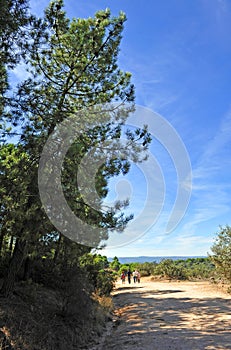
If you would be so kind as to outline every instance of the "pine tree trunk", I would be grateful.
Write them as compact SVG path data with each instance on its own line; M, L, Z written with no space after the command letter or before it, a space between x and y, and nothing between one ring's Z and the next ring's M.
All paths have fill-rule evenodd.
M23 279L24 281L28 281L29 277L30 279L31 271L31 264L32 262L29 256L27 256L25 260L24 267Z
M62 236L60 232L59 237L57 244L57 248L56 248L53 260L54 260L54 264L56 262L60 252L61 244L62 240Z
M26 250L26 241L24 241L19 238L17 238L16 243L14 249L13 255L10 262L7 274L4 279L2 287L0 292L3 296L7 297L12 293L14 289L14 285L17 274L22 265Z
M1 232L0 239L0 256L2 256L2 251L3 241L5 234L4 232Z
M9 248L10 256L12 253L14 240L14 236L11 236Z

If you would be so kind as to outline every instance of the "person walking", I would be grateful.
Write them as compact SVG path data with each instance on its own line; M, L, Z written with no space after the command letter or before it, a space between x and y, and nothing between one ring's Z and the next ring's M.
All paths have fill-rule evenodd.
M130 267L127 272L128 282L130 285L131 281L131 277L132 273L130 269Z
M124 272L121 273L121 278L122 284L125 284L125 280L126 276Z
M140 281L141 275L139 271L138 270L137 277L137 282L140 283Z
M133 280L135 284L137 281L137 270L136 270L134 271L133 272Z

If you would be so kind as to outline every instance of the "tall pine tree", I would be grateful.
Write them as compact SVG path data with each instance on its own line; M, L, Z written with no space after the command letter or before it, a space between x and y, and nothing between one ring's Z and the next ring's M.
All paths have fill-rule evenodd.
M62 186L65 197L70 207L77 216L88 223L102 229L102 234L95 238L94 246L100 243L108 229L123 230L131 217L124 216L122 210L127 203L119 203L116 207L103 210L101 201L107 194L108 179L112 176L128 173L131 159L138 161L145 159L145 152L150 141L150 137L146 129L127 132L127 142L124 146L119 140L121 136L123 125L126 121L127 113L105 113L105 117L99 124L96 117L95 124L91 121L97 114L79 114L81 110L88 111L94 106L105 105L110 106L110 102L125 103L130 105L128 110L132 110L134 99L134 87L131 83L131 74L120 69L117 62L124 24L126 17L124 13L120 13L118 17L112 17L109 9L97 12L93 18L69 20L63 10L63 4L61 0L51 2L46 11L43 19L36 19L31 17L30 23L31 29L27 34L27 39L24 43L21 57L26 65L28 77L18 86L8 105L7 114L3 117L7 126L12 126L10 131L5 130L5 135L20 133L19 150L28 156L23 158L25 163L20 169L20 175L23 179L24 186L21 195L24 199L20 204L15 215L20 224L14 227L14 234L16 242L8 273L3 284L2 293L7 296L13 289L14 280L18 269L31 246L28 242L38 239L54 230L43 210L40 199L37 180L40 155L47 140L57 125L72 116L81 115L75 122L83 132L73 143L65 158L62 174ZM98 155L106 141L117 146L106 150L107 157L96 173L96 185L98 196L97 209L91 208L85 201L75 180L75 176L84 155L95 147ZM85 129L90 120L90 128ZM4 211L8 203L3 204Z

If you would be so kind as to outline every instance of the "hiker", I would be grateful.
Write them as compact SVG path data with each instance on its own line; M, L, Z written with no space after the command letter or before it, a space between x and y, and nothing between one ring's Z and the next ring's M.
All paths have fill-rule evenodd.
M140 281L141 275L139 271L138 270L137 277L137 282L140 283Z
M124 272L122 272L121 277L122 284L126 283L125 282L125 280L126 276Z
M128 282L130 285L131 281L131 277L132 273L130 269L130 267L127 272Z
M136 269L134 272L133 270L133 280L135 284L137 280L137 273L138 273Z

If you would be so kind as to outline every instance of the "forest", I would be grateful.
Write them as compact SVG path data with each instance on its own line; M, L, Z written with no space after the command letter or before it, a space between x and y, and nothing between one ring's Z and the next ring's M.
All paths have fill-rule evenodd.
M110 264L107 257L95 253L100 249L111 231L122 232L133 217L124 215L124 210L128 205L128 201L121 201L109 208L103 207L103 199L107 196L109 178L129 172L131 162L145 161L151 138L146 126L140 129L126 131L126 144L119 143L126 119L134 107L135 89L131 81L131 74L120 69L118 65L118 57L126 15L121 12L117 17L112 16L109 9L98 11L94 17L73 19L67 18L62 0L51 1L41 18L31 14L28 0L1 0L0 29L0 71L0 111L1 115L0 130L1 135L0 158L1 199L0 246L0 314L0 349L81 349L101 335L113 309L113 304L110 294L121 271L129 266L122 266L116 257ZM165 260L158 264L153 263L130 267L139 268L142 276L153 275L179 279L196 278L210 278L215 273L231 282L231 229L227 226L220 229L213 250L213 255L205 259L193 261L189 260L175 262ZM94 156L104 153L104 161L95 174L95 184L97 195L92 206L86 202L85 195L93 197L92 189L85 182L84 193L76 181L76 172L81 168L84 178L89 169L80 167L83 156L94 149ZM61 135L56 127L69 119L78 132L65 153L61 169L56 162L61 154L66 135ZM71 211L80 221L86 223L86 230L80 225L70 227L68 218L62 211L62 203L56 201L60 188ZM38 174L41 164L41 155L48 139L52 140L49 152L50 167L43 167L45 176L39 187ZM19 83L12 80L12 73L16 67L24 72L24 77ZM47 195L41 202L41 191ZM107 107L102 113L102 105ZM118 157L118 148L122 151ZM68 135L71 130L65 129Z
M120 69L117 62L123 27L127 17L122 12L116 17L112 16L109 9L97 12L93 18L83 19L71 19L65 14L63 0L51 1L41 18L31 14L28 0L1 0L0 34L1 38L1 79L0 83L1 95L0 103L1 115L1 166L0 170L1 180L0 268L1 282L1 330L2 348L59 349L73 349L91 341L101 330L111 306L110 299L100 300L109 296L115 278L108 269L107 259L90 253L96 247L100 249L101 241L106 239L111 230L122 232L132 217L124 214L123 210L129 203L120 201L108 209L101 206L108 191L108 179L121 173L125 174L129 171L130 161L141 161L145 159L150 137L146 127L126 132L127 144L120 144L122 129L129 112L134 108L134 87L131 81L131 74ZM83 156L93 150L94 158L104 152L104 161L94 175L97 194L92 206L85 199L86 193L93 198L92 188L85 184L84 194L76 180L76 174L80 168L83 179L90 169L80 166ZM56 201L61 189L63 199L77 219L71 226L61 203ZM23 78L20 82L14 81L12 74L16 68L21 69ZM62 135L57 127L67 120L72 122ZM67 135L73 132L74 136L65 152L63 150ZM52 141L45 156L41 156L49 137ZM55 161L65 153L60 167ZM123 107L123 111L111 104L115 102ZM49 157L49 165L43 166ZM116 157L119 147L121 155Z

